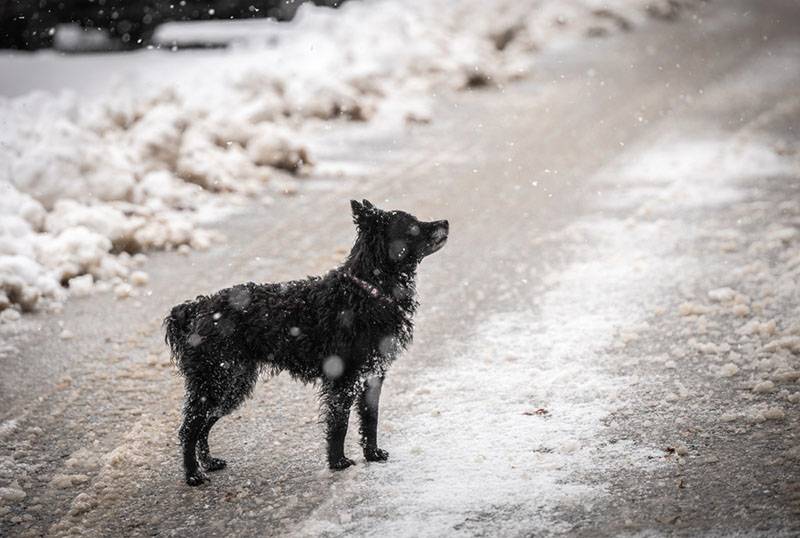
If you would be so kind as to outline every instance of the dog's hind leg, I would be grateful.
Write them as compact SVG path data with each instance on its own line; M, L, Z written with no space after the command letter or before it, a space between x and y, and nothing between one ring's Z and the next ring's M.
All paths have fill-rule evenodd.
M326 436L329 468L333 470L342 470L356 463L344 455L344 443L347 431L350 411L355 398L355 386L333 382L325 382L322 387L322 396L325 407Z
M255 363L243 362L236 363L229 360L223 360L222 363L227 365L228 370L216 371L212 377L216 380L215 387L217 392L215 400L216 406L211 411L200 432L197 447L197 455L200 463L204 470L210 472L223 469L228 465L225 460L211 456L209 447L208 438L211 429L219 419L227 415L240 406L245 399L251 394L258 378L258 368Z
M196 456L197 445L202 431L208 419L208 409L205 398L190 395L187 400L184 410L184 419L179 434L182 446L183 461L186 483L191 486L197 486L208 480L199 468Z
M387 451L378 448L377 443L377 432L379 409L379 401L383 380L383 376L372 376L367 379L359 396L358 405L358 409L360 421L361 444L363 448L364 457L368 461L386 461L389 455Z
M208 437L211 429L214 425L221 417L217 416L210 416L206 421L200 433L197 446L197 455L200 463L205 471L211 472L224 469L228 463L224 460L210 456Z

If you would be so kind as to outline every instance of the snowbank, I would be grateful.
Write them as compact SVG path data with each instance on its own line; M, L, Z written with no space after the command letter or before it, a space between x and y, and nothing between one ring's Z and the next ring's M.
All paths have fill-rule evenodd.
M95 283L126 291L131 277L131 255L142 250L208 246L213 237L199 229L196 214L209 200L230 193L258 196L274 173L304 174L313 166L313 154L303 142L303 133L323 121L391 122L430 121L429 95L442 88L459 89L495 86L525 75L530 70L536 50L580 37L629 30L655 3L642 0L496 1L488 18L485 2L439 0L422 2L350 2L337 11L304 5L291 25L250 24L255 29L232 50L167 79L120 87L89 101L67 91L54 95L38 91L15 99L0 99L0 280L0 309L32 310L43 304L57 305L70 294L86 295ZM679 4L663 1L658 10Z

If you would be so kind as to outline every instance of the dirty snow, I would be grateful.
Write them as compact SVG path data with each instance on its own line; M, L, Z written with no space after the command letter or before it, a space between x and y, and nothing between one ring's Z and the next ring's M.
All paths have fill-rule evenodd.
M0 501L9 502L14 502L23 500L26 496L25 491L18 487L14 487L14 484L10 487L4 487L0 488Z
M748 122L743 121L734 131L723 131L695 119L668 134L641 141L609 166L606 181L622 189L616 200L604 202L612 209L625 211L632 231L652 227L660 231L651 238L655 246L674 242L670 254L680 259L686 248L696 248L681 272L674 272L673 307L659 313L664 328L646 334L645 341L668 338L670 358L664 376L678 385L696 377L698 371L712 373L719 390L733 390L735 395L718 414L720 422L751 427L784 419L791 409L777 404L798 401L793 390L800 364L800 328L795 319L800 307L797 283L800 276L800 203L791 196L772 201L768 197L782 184L800 177L800 148L797 141L772 134L768 126L800 111L799 100L772 103ZM699 395L653 386L653 390L671 404L685 400L686 411L699 413ZM778 76L798 78L800 69L783 61ZM720 96L711 88L698 99L711 107ZM785 51L784 57L796 56L796 51ZM702 258L714 265L704 268ZM702 392L713 390L706 383ZM662 377L655 384L664 385Z

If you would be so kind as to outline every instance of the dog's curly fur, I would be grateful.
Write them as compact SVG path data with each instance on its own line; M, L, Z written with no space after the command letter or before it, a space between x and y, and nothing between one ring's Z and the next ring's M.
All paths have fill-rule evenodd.
M180 430L186 483L197 486L207 480L198 463L208 472L224 468L227 462L209 455L208 436L213 424L234 410L252 393L260 372L276 373L285 371L304 383L320 382L320 393L326 428L329 468L341 470L355 463L344 455L344 443L351 407L357 399L362 447L367 461L385 461L389 454L377 446L378 401L385 372L398 353L411 342L415 308L415 273L420 260L445 245L449 228L447 221L423 222L402 211L381 211L365 199L362 203L350 201L358 234L350 255L341 266L320 277L277 284L242 284L175 306L164 321L166 340L176 364L185 378L186 392L184 419Z

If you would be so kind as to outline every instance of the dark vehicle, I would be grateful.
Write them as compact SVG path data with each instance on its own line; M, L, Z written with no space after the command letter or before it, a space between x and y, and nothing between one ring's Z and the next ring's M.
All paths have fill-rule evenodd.
M122 48L136 48L148 44L156 27L163 22L231 19L270 18L281 21L290 20L304 0L143 0L139 1L121 0L0 0L0 48L31 50L53 47L56 28L59 24L74 23L85 29L97 29L105 31ZM315 4L336 7L345 0L313 0Z

